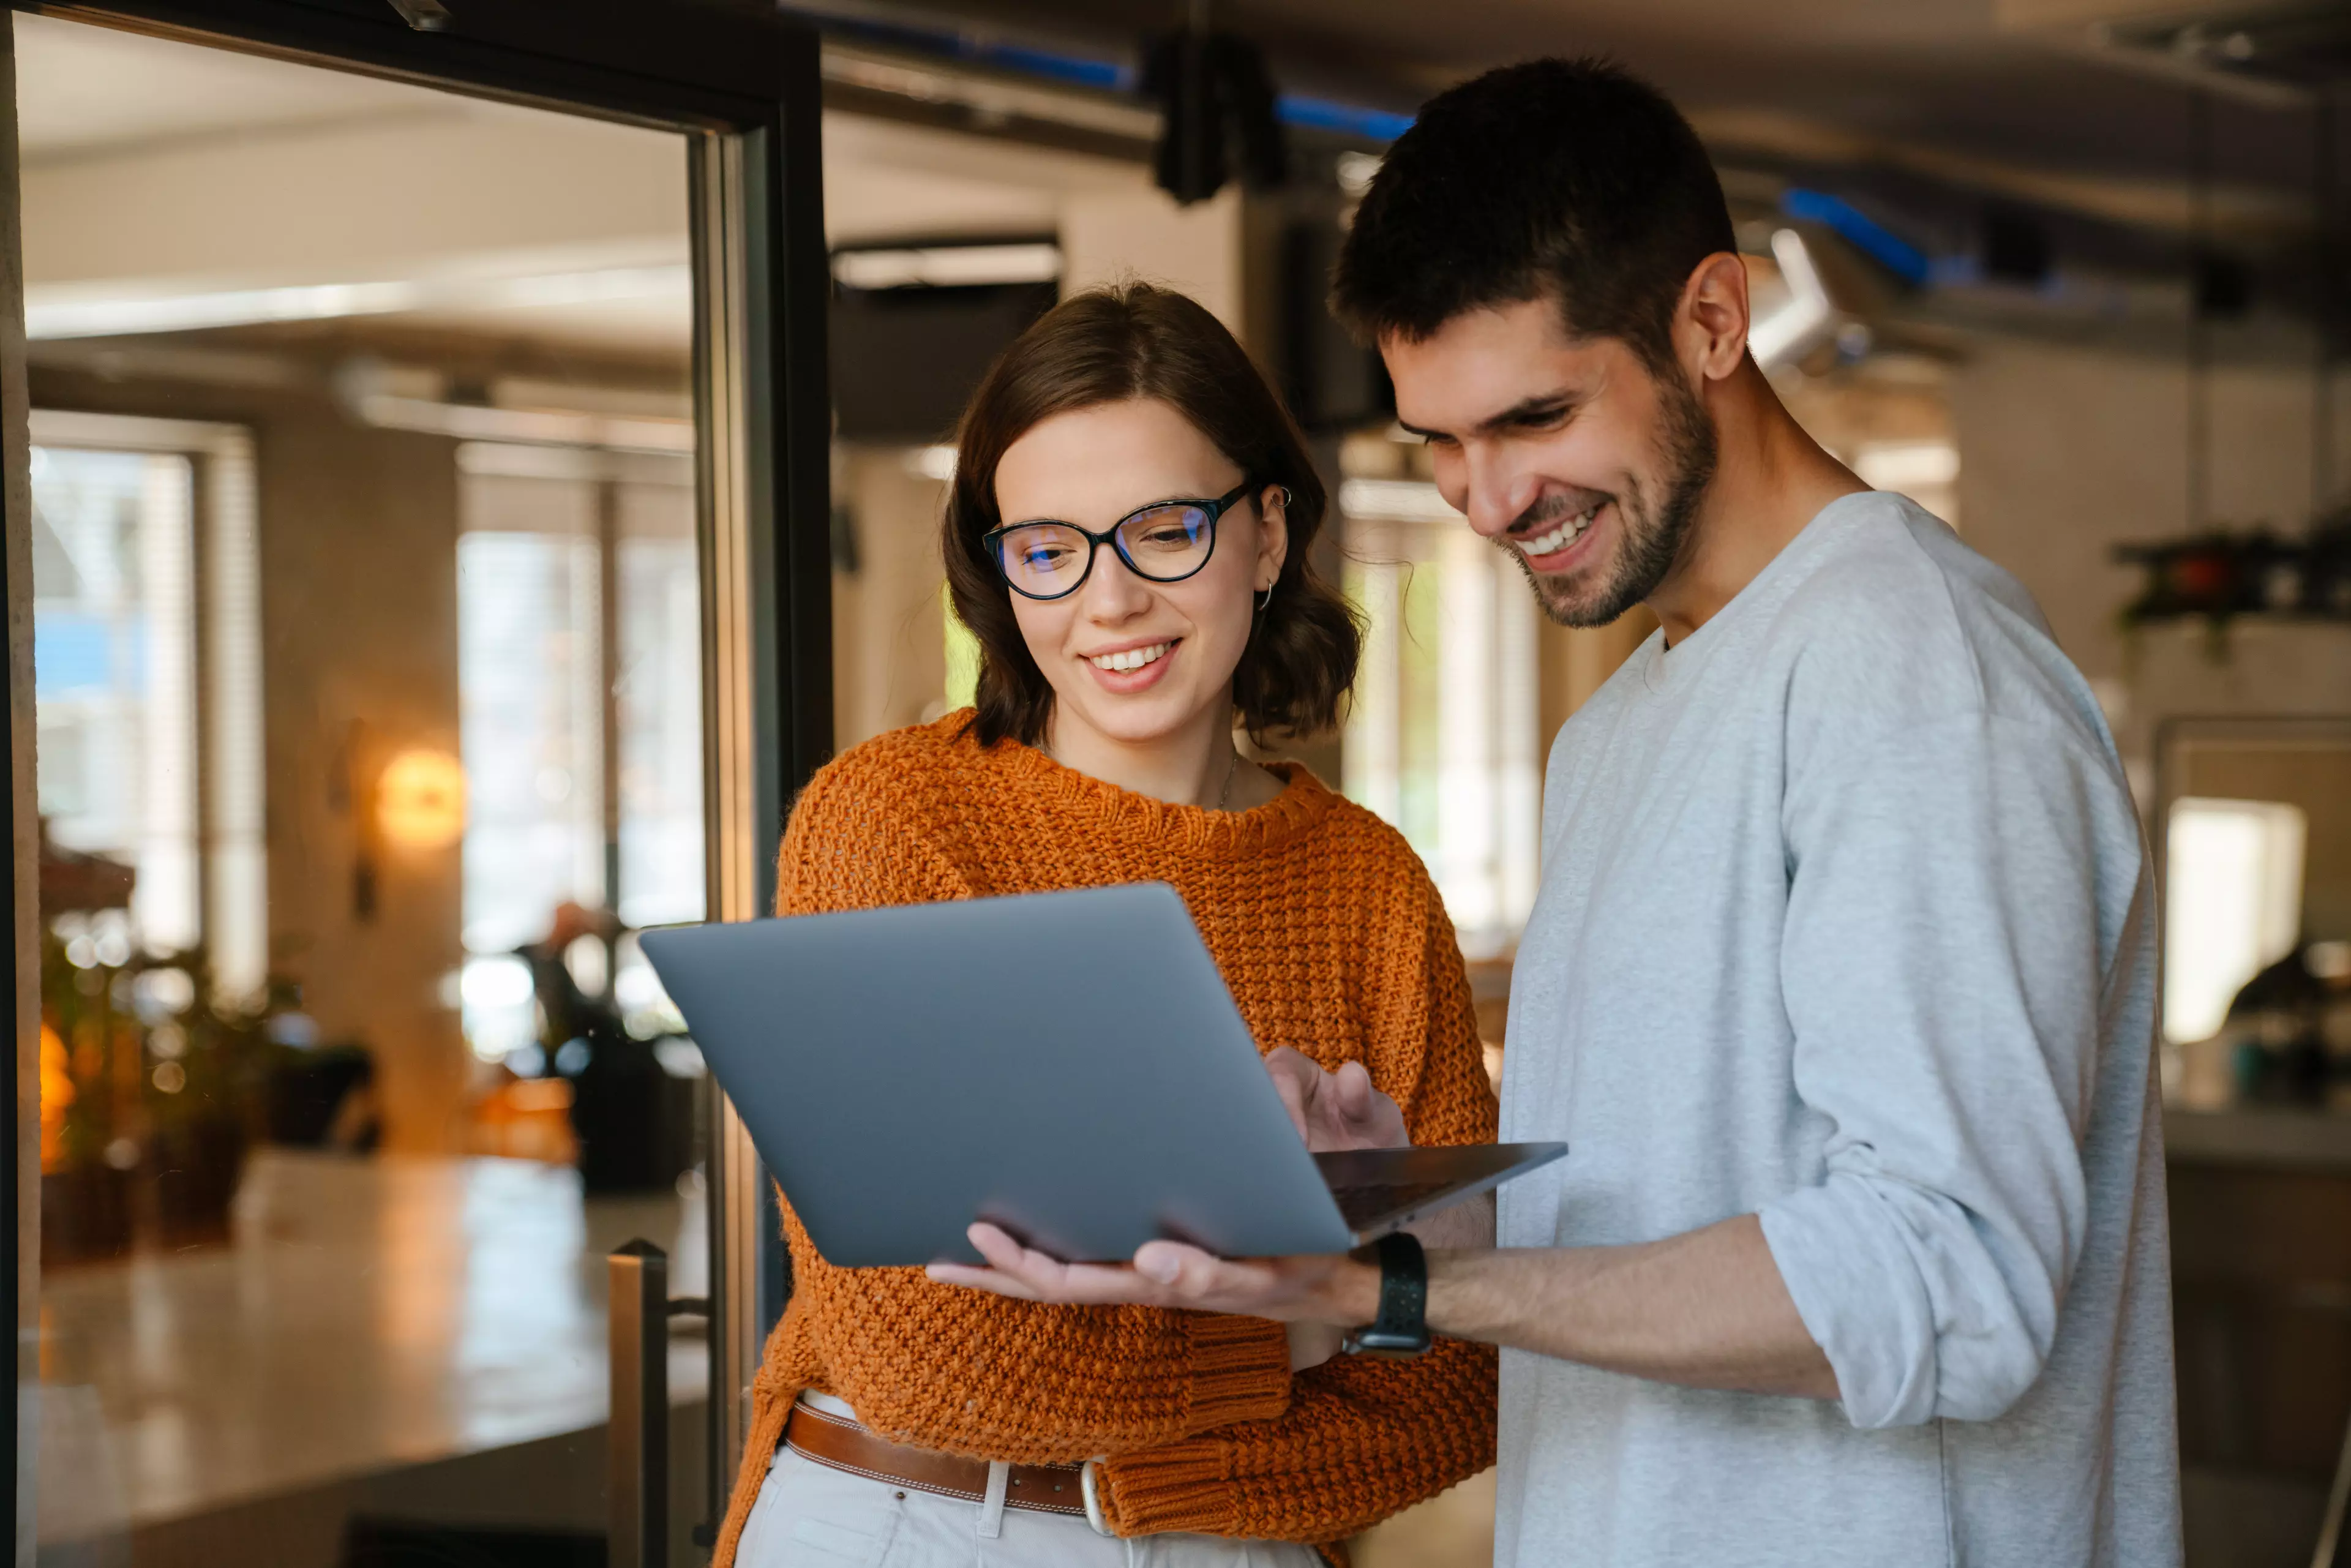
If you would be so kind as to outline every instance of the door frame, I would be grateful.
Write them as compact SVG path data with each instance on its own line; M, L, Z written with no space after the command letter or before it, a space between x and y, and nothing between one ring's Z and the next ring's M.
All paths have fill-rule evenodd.
M825 333L830 276L823 230L818 43L813 29L758 9L663 0L461 0L396 7L388 0L7 0L0 15L0 501L5 501L11 781L0 824L14 844L6 982L16 998L16 1088L0 1198L16 1216L15 1314L18 1410L37 1371L23 1333L38 1308L38 1073L37 870L26 382L12 11L25 11L685 133L693 251L698 541L702 570L707 912L713 920L750 919L773 909L775 844L791 798L831 750L829 397ZM711 1260L710 1522L720 1517L747 1433L750 1382L784 1288L781 1258L757 1153L715 1080L709 1082ZM21 1419L6 1421L16 1563L33 1561L33 1460ZM419 31L402 18L408 11L444 12L439 28Z

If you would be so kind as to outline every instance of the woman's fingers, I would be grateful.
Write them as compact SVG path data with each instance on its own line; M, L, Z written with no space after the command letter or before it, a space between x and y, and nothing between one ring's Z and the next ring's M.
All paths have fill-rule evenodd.
M1404 1146L1411 1142L1399 1110L1375 1085L1363 1063L1349 1061L1333 1074L1295 1049L1282 1046L1266 1054L1265 1066L1297 1131L1311 1151L1320 1152L1373 1147Z
M1307 1106L1311 1080L1307 1074L1319 1074L1320 1070L1308 1059L1290 1047L1281 1047L1268 1054L1264 1061L1269 1075L1300 1137L1312 1145Z
M1349 1061L1332 1077L1332 1098L1353 1147L1401 1147L1411 1142L1399 1108L1374 1086L1367 1070L1358 1061Z

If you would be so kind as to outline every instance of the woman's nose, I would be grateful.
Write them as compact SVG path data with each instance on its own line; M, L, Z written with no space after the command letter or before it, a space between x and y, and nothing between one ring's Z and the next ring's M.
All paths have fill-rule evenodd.
M1148 607L1151 599L1147 585L1130 570L1113 547L1107 543L1096 545L1092 568L1080 592L1081 610L1094 621L1108 622L1127 620Z

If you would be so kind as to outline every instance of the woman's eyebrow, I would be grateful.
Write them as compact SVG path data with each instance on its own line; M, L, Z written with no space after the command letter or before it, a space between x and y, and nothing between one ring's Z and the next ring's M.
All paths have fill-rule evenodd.
M1165 506L1193 504L1215 499L1215 494L1172 493L1131 506L1113 519L1113 524L1124 521L1143 512ZM1037 516L1003 523L1004 527L1021 527L1032 524L1056 524L1071 527L1084 527L1069 519L1050 516Z

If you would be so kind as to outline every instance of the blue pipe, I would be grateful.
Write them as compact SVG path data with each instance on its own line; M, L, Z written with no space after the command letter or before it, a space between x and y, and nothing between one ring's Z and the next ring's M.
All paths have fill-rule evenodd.
M1864 213L1844 198L1824 192L1792 186L1782 193L1780 208L1789 218L1817 223L1834 232L1913 287L1925 287L1935 277L1936 266L1925 252Z
M1066 84L1113 92L1132 93L1137 89L1137 74L1132 65L1029 46L985 41L948 30L831 15L788 5L784 11L828 34L1004 69ZM1304 95L1282 94L1277 99L1277 115L1284 122L1297 127L1356 136L1383 143L1393 141L1413 124L1413 116Z

